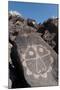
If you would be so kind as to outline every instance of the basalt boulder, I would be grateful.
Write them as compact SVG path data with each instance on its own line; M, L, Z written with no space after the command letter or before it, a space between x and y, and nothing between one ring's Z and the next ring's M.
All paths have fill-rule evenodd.
M15 41L15 43L17 54L19 58L17 61L20 65L21 63L23 67L24 76L29 85L34 86L32 87L37 86L51 86L58 85L58 77L57 79L58 75L58 62L57 53L43 40L38 33L33 33L31 34L27 34L27 36L23 35L18 35L15 40L14 43Z

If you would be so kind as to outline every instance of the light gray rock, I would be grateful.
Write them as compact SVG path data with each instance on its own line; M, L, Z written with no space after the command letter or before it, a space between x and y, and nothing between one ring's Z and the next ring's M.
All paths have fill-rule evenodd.
M58 69L58 62L57 64L58 60L57 55L55 51L42 39L38 33L31 33L33 34L29 33L31 34L27 34L27 36L22 35L18 35L15 40L15 43L17 47L17 51L22 64L24 70L24 74L25 78L30 85L34 87L35 86L53 86L58 85L58 79L55 77L58 77L58 71L57 73ZM39 69L39 73L37 70ZM20 62L19 60L18 62ZM38 67L39 65L39 68Z

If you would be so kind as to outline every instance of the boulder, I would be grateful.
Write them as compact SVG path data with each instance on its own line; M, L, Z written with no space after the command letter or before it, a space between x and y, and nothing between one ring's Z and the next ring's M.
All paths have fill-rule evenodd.
M57 53L43 40L38 33L30 33L32 34L27 34L27 36L18 35L15 40L16 48L19 58L18 62L19 64L22 63L24 74L25 78L28 83L29 84L34 87L35 86L53 86L58 85L58 78L56 81L56 77L58 77L58 75L57 70L58 72L57 64L58 60L57 57ZM55 69L56 67L56 71ZM57 74L54 74L55 73Z
M37 24L35 20L28 18L27 21L27 25L28 25L37 29Z

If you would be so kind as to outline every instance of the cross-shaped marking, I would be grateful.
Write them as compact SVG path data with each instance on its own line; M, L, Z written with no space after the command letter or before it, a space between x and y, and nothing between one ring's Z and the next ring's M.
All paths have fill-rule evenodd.
M49 68L53 62L53 59L50 54L51 54L50 50L49 50L45 47L40 44L41 45L35 45L27 46L27 48L25 52L22 56L23 60L24 58L23 65L23 66L27 67L31 72L31 73L35 74L34 73L37 75L39 74L39 75L43 76L42 73L46 73L47 72L47 68L48 70ZM36 67L36 72L33 72L32 73L33 67L31 71L30 69L31 65L29 68L26 63L28 62L32 62L34 60ZM48 67L46 66L45 61L48 61L48 63L46 62L48 65ZM48 57L49 60L43 60ZM25 62L25 66L24 64ZM27 69L27 71L28 71L28 70Z

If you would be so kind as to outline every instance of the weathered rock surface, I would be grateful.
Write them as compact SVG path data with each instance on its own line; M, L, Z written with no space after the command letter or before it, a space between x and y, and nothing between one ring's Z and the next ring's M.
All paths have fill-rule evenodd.
M54 18L56 19L49 19L46 21L44 21L42 25L40 24L37 26L39 27L37 32L42 33L42 38L55 50L58 54L58 18Z
M42 24L36 24L38 23L34 20L30 19L26 19L21 16L17 15L11 15L9 12L9 77L12 83L11 84L10 86L9 84L9 88L20 88L36 86L51 86L58 85L58 55L57 57L58 49L58 26L56 18L55 20L50 20L50 19L45 22Z
M57 70L56 71L55 68L52 67L56 67L56 70L57 68L57 55L53 49L40 37L38 33L33 33L31 34L26 36L22 36L20 35L16 38L15 42L17 46L17 52L18 54L24 69L24 74L27 81L31 86L46 86L57 85L58 82L56 81L56 77L58 73L57 74ZM42 77L40 73L38 75L32 66L35 65L33 64L37 62L33 62L31 61L37 60L39 59L38 64L41 59L44 63L45 64L46 63L48 66L45 67L49 68L49 66L53 69L47 73L46 74L47 70L43 71L41 71L42 75ZM41 53L39 53L39 57L38 55L37 58L34 56L38 54L37 53L36 49L39 47L42 49L45 47L47 51L49 50L49 52L46 52L45 50L45 53L43 53L44 51ZM36 54L34 55L33 56L33 57L30 55L26 54L26 52L29 53L29 51L33 52L34 53ZM48 65L49 64L51 63L51 60L49 61L50 58L53 58L52 63L51 65ZM27 70L30 70L28 69L32 70L30 73L30 75ZM39 70L42 69L42 66L39 68ZM55 76L54 77L54 73L52 72L56 72ZM45 77L44 74L48 75ZM27 49L29 46L30 50L28 49ZM33 51L34 47L35 47L35 50ZM27 56L25 58L25 53ZM27 62L27 66L25 66L25 65ZM30 63L28 65L27 61L28 62ZM44 66L42 63L41 61L41 65L43 65ZM28 52L25 50L29 50ZM36 74L37 77L35 77L35 75ZM34 46L36 45L36 47ZM40 46L41 44L41 48ZM50 55L49 53L50 51ZM40 56L41 54L42 56ZM48 60L47 58L48 56ZM33 73L35 72L35 74ZM40 60L39 58L40 57Z

